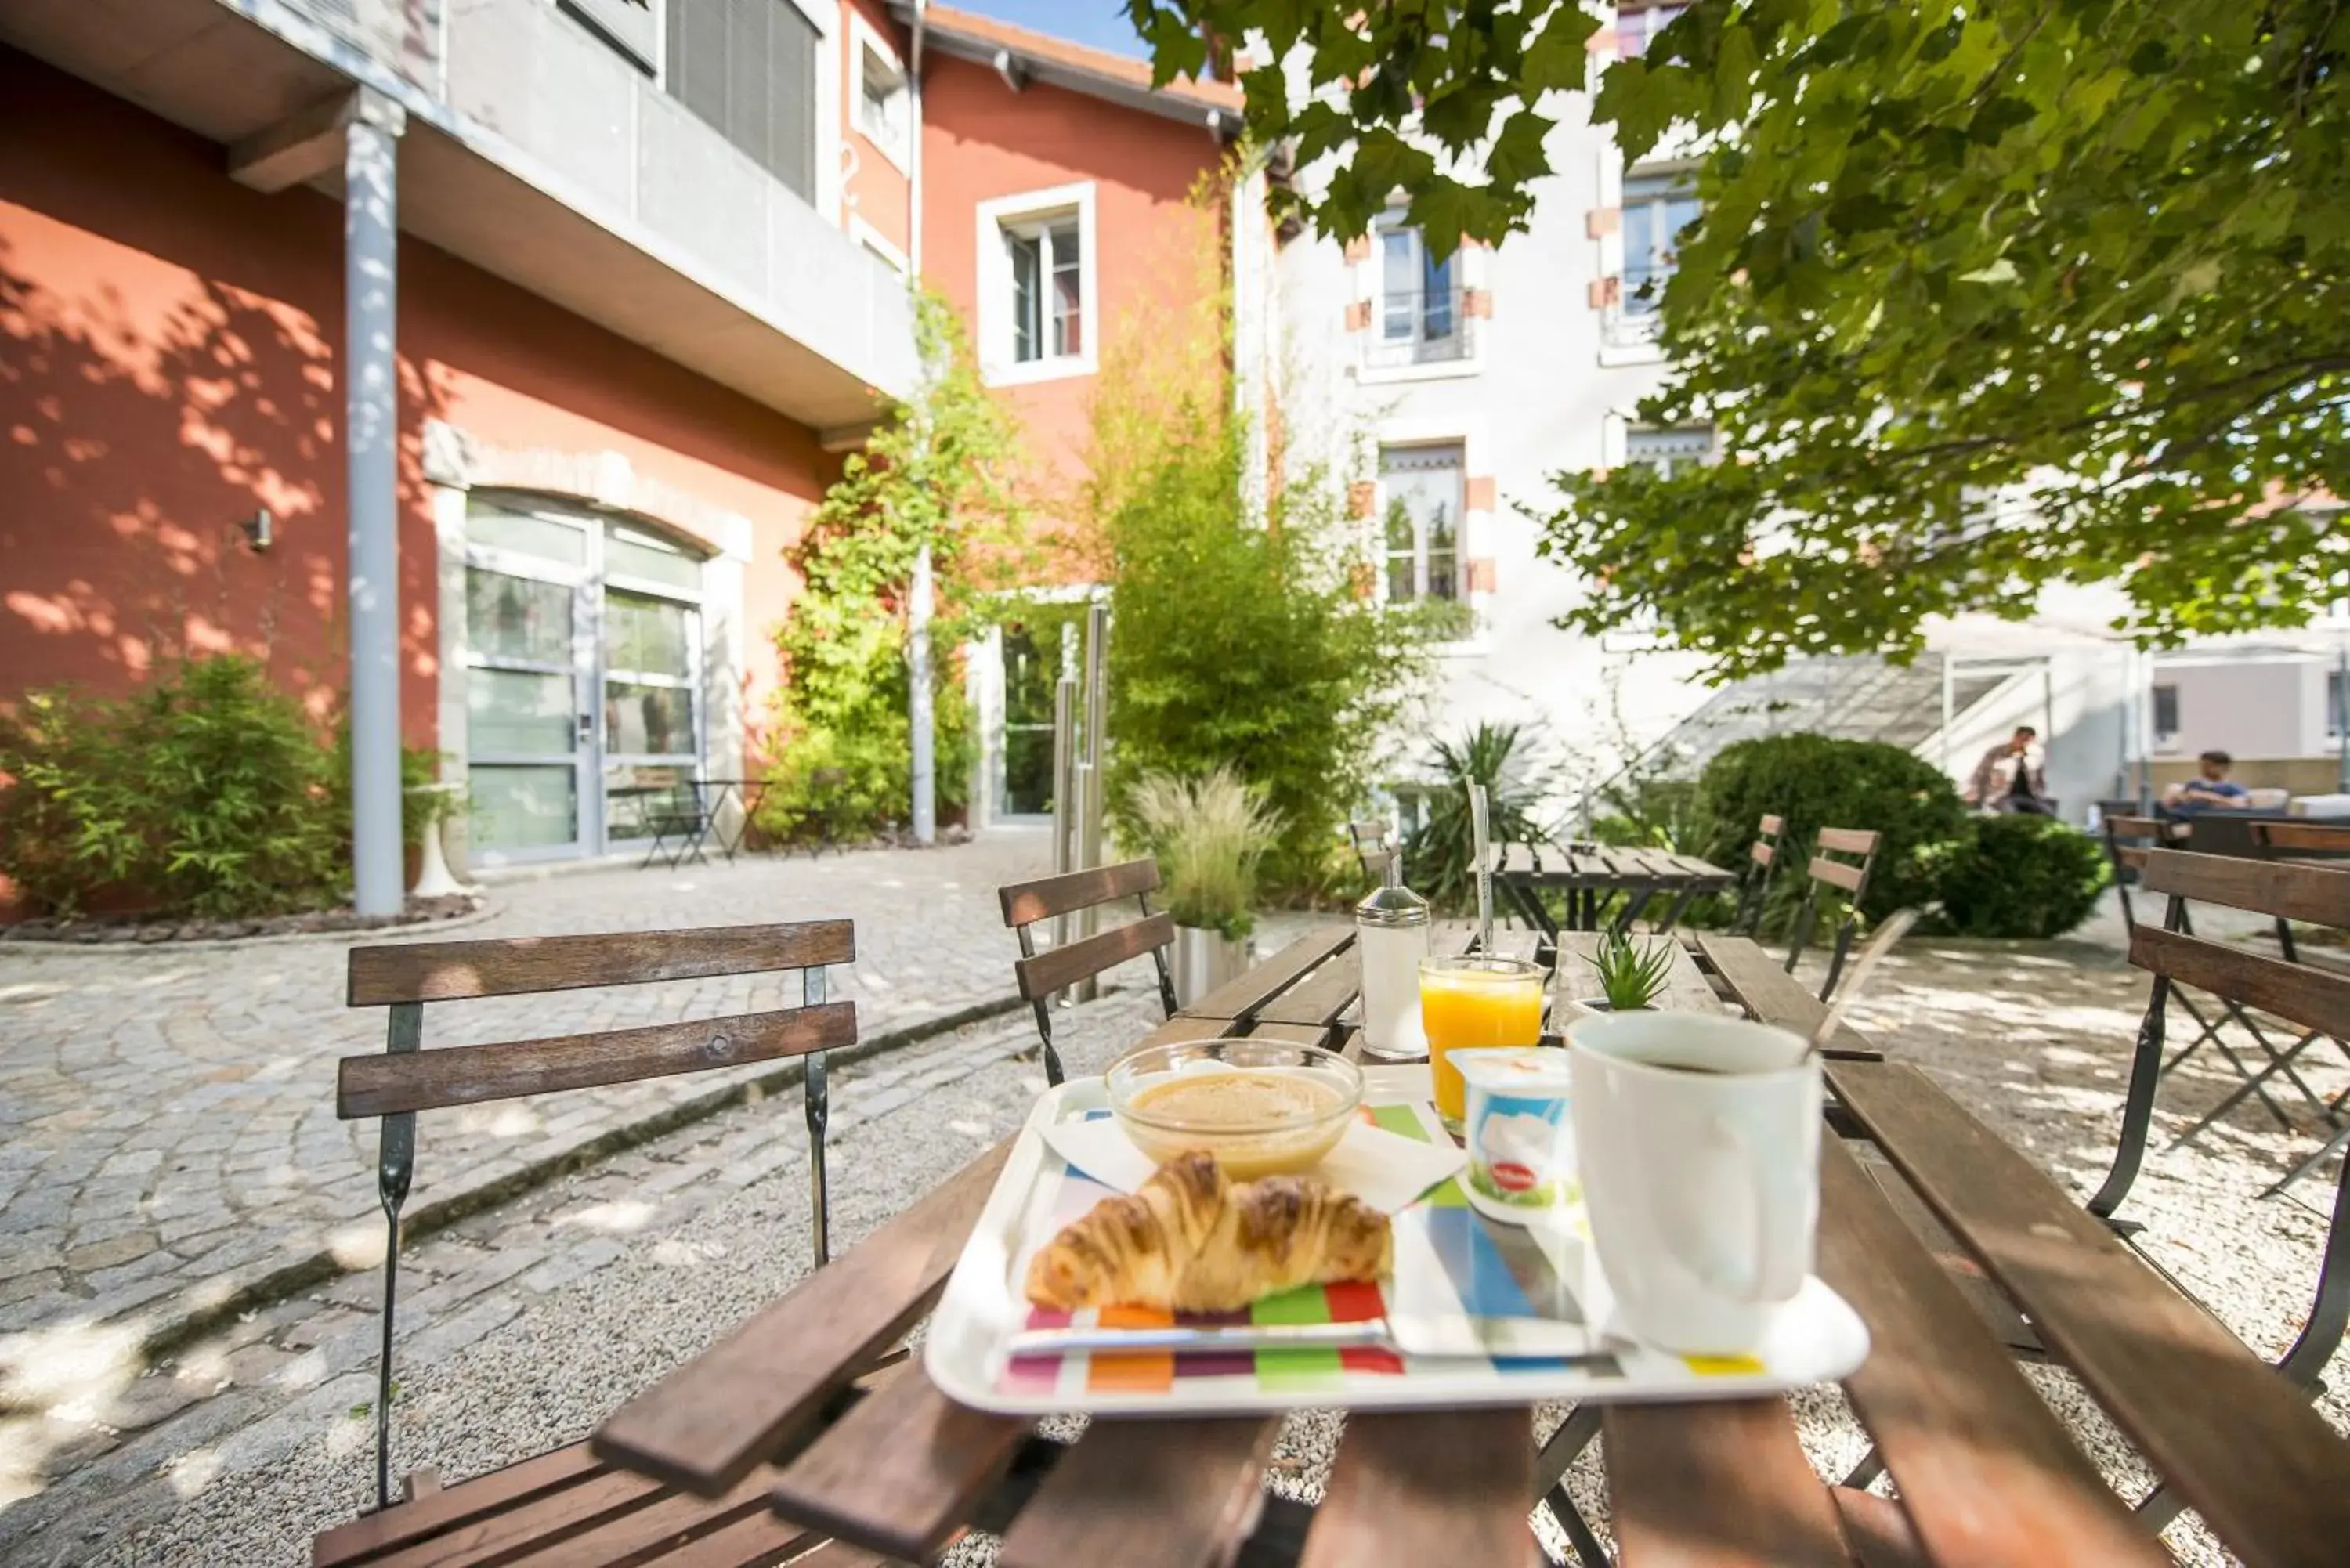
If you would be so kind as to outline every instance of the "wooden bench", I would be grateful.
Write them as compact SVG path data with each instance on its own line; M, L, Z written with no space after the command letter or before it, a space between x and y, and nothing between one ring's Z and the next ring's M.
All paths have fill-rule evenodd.
M1023 956L1014 965L1019 993L1033 1005L1049 1085L1064 1082L1063 1065L1052 1038L1051 1001L1056 993L1148 951L1154 961L1162 1005L1170 1018L1177 1010L1169 951L1176 931L1170 915L1151 910L1149 894L1160 886L1159 868L1150 857L1000 887L998 892L1004 925L1014 929ZM1142 919L1037 952L1032 930L1038 922L1087 910L1128 897L1138 899Z
M1818 997L1823 1003L1833 997L1857 928L1859 914L1881 836L1875 831L1825 827L1819 830L1808 868L1805 898L1794 928L1784 967L1791 975L1814 929L1820 888L1825 886L1843 890L1846 898L1846 911L1836 928L1828 969ZM1839 854L1857 859L1837 860Z
M387 1052L342 1059L338 1069L338 1116L380 1118L380 1195L388 1227L377 1414L377 1512L317 1537L313 1560L321 1568L521 1562L520 1543L573 1540L577 1554L600 1561L672 1561L646 1554L692 1546L680 1561L764 1563L812 1541L766 1516L757 1490L710 1499L673 1497L639 1477L612 1471L577 1444L445 1490L416 1478L396 1505L390 1496L390 1414L401 1213L413 1177L418 1111L796 1057L804 1059L804 1110L809 1136L813 1246L819 1265L829 1252L823 1138L828 1112L824 1053L856 1042L855 1004L826 1001L826 967L855 959L851 923L830 921L673 931L369 946L349 952L348 1003L388 1008ZM598 1033L422 1050L425 1003L791 970L801 971L801 1006Z

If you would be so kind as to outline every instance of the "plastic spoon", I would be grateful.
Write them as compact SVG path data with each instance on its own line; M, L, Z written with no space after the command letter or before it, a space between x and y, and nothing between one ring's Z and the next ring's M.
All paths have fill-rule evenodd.
M1837 998L1828 1006L1812 1033L1804 1060L1818 1055L1843 1023L1853 1001L1860 994L1882 958L1919 919L1921 911L1913 908L1898 910L1885 919L1856 961L1849 976Z
M1489 818L1487 792L1484 785L1472 781L1469 784L1479 921L1479 953L1492 957L1493 938Z

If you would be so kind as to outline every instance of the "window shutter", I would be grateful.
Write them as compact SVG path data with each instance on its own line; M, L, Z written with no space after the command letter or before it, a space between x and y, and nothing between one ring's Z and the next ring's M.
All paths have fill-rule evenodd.
M668 0L667 91L806 201L816 199L816 27L787 0Z
M1586 233L1589 239L1597 240L1621 232L1623 211L1618 207L1597 207L1586 211Z
M1610 276L1592 280L1587 286L1587 302L1590 308L1597 311L1621 303L1621 278Z
M1462 311L1468 317L1482 319L1490 319L1492 312L1492 296L1489 290L1471 288L1463 290L1462 300Z
M1496 507L1496 481L1491 476L1471 476L1466 479L1463 505L1465 510L1472 512L1492 512Z
M1345 319L1346 329L1349 332L1365 330L1370 326L1371 306L1368 301L1355 301L1347 306Z
M1359 236L1347 242L1344 248L1344 259L1350 264L1358 264L1367 260L1370 254L1370 243L1367 236Z

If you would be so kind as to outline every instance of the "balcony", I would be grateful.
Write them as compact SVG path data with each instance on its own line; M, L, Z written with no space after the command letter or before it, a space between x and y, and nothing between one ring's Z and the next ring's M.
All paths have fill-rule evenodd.
M375 89L407 110L398 208L403 230L819 431L858 425L917 379L910 306L900 278L760 165L660 88L608 39L544 0L14 0L0 8L0 38L232 149L292 123L359 85ZM338 162L309 182L339 193Z
M1365 365L1367 369L1387 370L1467 362L1474 357L1474 321L1469 313L1469 290L1459 286L1439 290L1418 289L1388 293L1375 302L1371 329L1365 347Z

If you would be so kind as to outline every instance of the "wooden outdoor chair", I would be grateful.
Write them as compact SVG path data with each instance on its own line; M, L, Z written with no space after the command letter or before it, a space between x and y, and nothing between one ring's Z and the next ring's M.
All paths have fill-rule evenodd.
M1833 996L1857 929L1859 912L1880 838L1877 831L1824 827L1819 832L1807 872L1809 880L1804 903L1794 928L1784 968L1791 974L1814 929L1820 889L1824 885L1843 890L1848 898L1845 916L1836 928L1828 969L1818 997L1824 1003ZM1839 855L1857 857L1856 864L1831 857Z
M1014 967L1019 993L1033 1005L1049 1085L1064 1082L1063 1065L1052 1038L1051 999L1059 992L1147 952L1153 958L1164 1014L1171 1019L1178 1010L1169 954L1176 930L1170 915L1152 911L1149 894L1161 885L1155 859L1145 858L1001 887L999 895L1004 923L1015 931L1022 953ZM1138 899L1142 919L1073 941L1063 941L1039 954L1032 934L1035 924L1130 897Z
M341 1119L380 1117L380 1198L388 1226L377 1416L379 1511L318 1538L316 1568L372 1561L484 1509L529 1523L513 1509L536 1494L527 1490L508 1499L515 1476L538 1474L584 1485L603 1469L581 1443L442 1491L411 1477L410 1499L430 1490L429 1507L391 1500L389 1428L400 1219L413 1175L417 1112L801 1056L805 1060L804 1112L808 1129L814 1254L820 1267L829 1257L824 1139L828 1110L825 1053L856 1043L855 1004L827 1001L826 966L853 961L856 946L848 920L681 930L357 947L348 954L348 1006L389 1008L387 1051L340 1061L337 1106ZM424 1003L790 970L801 971L801 1006L588 1034L422 1050ZM721 1503L693 1498L662 1505L681 1532L723 1521ZM606 1561L640 1561L615 1542ZM629 1494L644 1503L660 1490L646 1482ZM561 1519L536 1521L541 1535L558 1532ZM458 1551L433 1563L477 1561ZM764 1515L764 1496L748 1499Z
M1752 934L1761 917L1769 886L1774 874L1779 842L1784 830L1784 819L1779 815L1766 814L1760 818L1758 836L1750 847L1748 863L1740 875L1736 909L1730 929L1735 934Z
M2136 922L2130 890L2147 850L2170 845L2175 825L2155 817L2134 815L2106 813L2102 818L2106 848L2126 929L2135 929Z
M1388 867L1399 851L1391 841L1392 830L1386 821L1360 821L1348 824L1349 839L1367 878L1375 885L1383 880Z
M2126 1240L2140 1227L2114 1219L2140 1168L2164 1063L2166 1005L2183 984L2292 1022L2293 1025L2338 1039L2350 1037L2350 976L2273 958L2192 934L2168 921L2161 929L2140 924L2131 933L2130 961L2154 975L2152 996L2137 1043L2120 1143L2109 1175L2086 1207ZM2143 889L2168 897L2174 915L2189 898L2341 929L2350 927L2350 869L2153 849L2142 860ZM2290 1380L2313 1394L2350 1320L2350 1164L2338 1181L2313 1309L2298 1339L2275 1365Z

